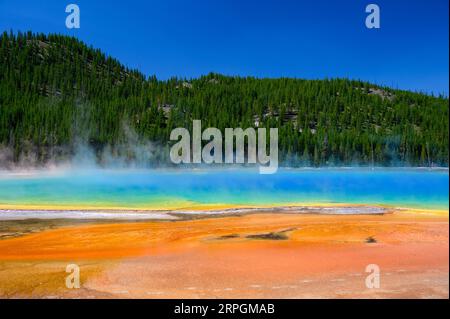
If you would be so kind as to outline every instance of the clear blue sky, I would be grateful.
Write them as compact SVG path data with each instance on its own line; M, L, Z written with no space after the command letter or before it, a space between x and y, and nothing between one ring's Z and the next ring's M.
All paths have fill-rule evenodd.
M130 67L138 69L147 75L155 74L160 79L176 76L191 78L206 74L211 71L231 75L250 75L260 77L292 77L305 78L346 77L366 80L403 89L448 94L449 76L449 33L448 0L312 0L273 1L263 0L207 0L195 1L167 0L127 1L58 0L40 1L0 0L0 30L51 32L73 35L111 55ZM370 3L377 3L381 9L381 29L366 29L365 24L365 6ZM70 3L78 4L81 11L81 28L69 30L65 28L65 6Z

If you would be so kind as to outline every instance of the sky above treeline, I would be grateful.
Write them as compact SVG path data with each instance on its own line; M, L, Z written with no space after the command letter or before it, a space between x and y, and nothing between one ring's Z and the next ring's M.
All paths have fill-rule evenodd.
M72 35L116 58L129 67L137 69L147 75L156 75L160 80L174 76L191 78L214 72L230 75L265 77L290 77L314 79L342 77L364 80L396 88L448 95L449 89L449 0L344 0L284 0L200 0L196 1L168 0L125 1L59 0L38 1L26 0L0 0L0 31L29 31ZM68 29L65 24L66 16L65 7L71 3L77 4L80 9L80 29ZM376 3L380 9L380 29L368 29L365 24L367 14L365 10L369 3Z

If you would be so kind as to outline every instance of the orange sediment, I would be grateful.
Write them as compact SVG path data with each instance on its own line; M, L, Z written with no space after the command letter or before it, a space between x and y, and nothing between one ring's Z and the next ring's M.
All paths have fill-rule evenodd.
M0 297L25 296L43 297L51 295L66 297L76 296L87 297L189 298L202 297L246 298L357 297L448 297L449 243L448 214L433 214L410 211L399 211L386 215L350 215L346 216L279 214L252 214L239 216L170 222L147 222L96 224L64 227L0 241ZM74 292L64 288L65 266L68 262L80 264L84 288ZM370 264L377 264L381 269L382 286L379 290L365 287L366 266ZM24 278L36 275L31 281Z

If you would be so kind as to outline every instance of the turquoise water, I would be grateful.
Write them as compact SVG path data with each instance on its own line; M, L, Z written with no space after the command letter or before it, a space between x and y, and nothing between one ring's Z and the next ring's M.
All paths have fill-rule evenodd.
M81 170L46 172L27 174L0 173L0 205L12 205L73 206L147 208L173 207L177 208L195 205L223 204L238 205L283 205L307 203L334 203L388 205L405 207L449 210L449 170L404 169L353 169L281 169L274 175L261 175L255 170L201 170L195 171L173 170Z

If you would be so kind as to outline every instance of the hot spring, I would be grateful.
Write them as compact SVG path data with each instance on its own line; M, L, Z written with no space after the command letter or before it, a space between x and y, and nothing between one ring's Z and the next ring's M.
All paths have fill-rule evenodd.
M365 205L448 210L449 200L449 174L447 169L428 170L424 169L281 169L274 175L260 175L256 169L216 170L78 170L35 171L26 173L8 172L0 172L0 208L3 212L24 209L43 210L54 209L87 210L104 209L127 210L171 210L194 209L207 210L212 207L264 207L323 204L360 204Z

